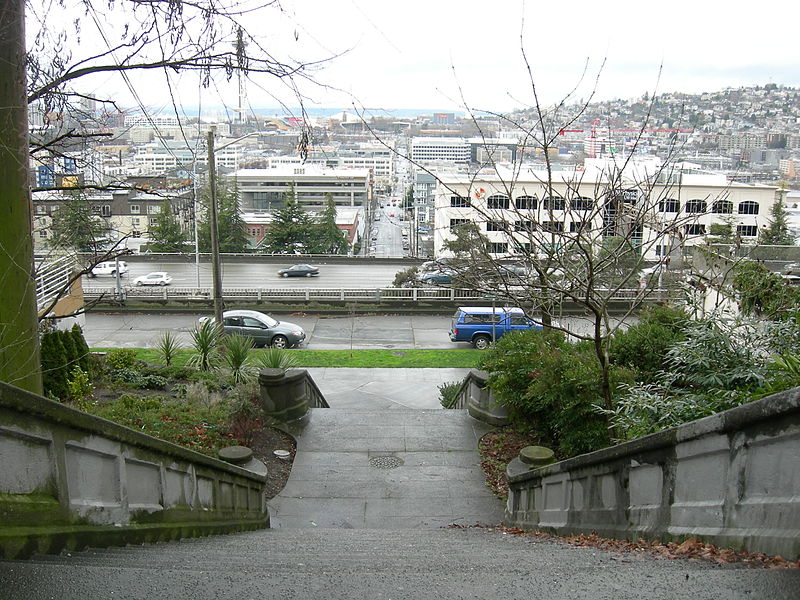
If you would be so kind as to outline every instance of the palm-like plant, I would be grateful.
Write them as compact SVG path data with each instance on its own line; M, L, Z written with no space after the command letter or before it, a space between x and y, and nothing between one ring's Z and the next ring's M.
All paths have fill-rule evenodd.
M176 356L178 351L182 347L176 336L170 331L163 332L156 345L156 350L159 356L165 365L166 366L171 366L173 361Z
M267 369L269 368L285 370L297 366L298 362L295 356L285 350L280 348L271 347L258 354L257 361L259 367Z
M254 345L253 338L235 334L224 337L222 341L222 358L225 365L229 370L232 381L235 385L246 381L252 376L252 372L248 364L249 355Z
M200 324L196 329L191 332L192 344L196 354L191 357L189 364L196 367L201 371L210 371L215 367L219 360L218 351L222 335L222 328L210 319Z

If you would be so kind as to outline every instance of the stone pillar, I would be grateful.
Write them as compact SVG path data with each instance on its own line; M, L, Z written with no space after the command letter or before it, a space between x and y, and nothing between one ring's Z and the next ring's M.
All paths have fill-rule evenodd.
M270 368L260 370L259 377L261 405L266 416L272 417L283 423L294 421L305 416L309 408L308 387L306 383L307 371L303 370L295 370L285 371L281 369Z

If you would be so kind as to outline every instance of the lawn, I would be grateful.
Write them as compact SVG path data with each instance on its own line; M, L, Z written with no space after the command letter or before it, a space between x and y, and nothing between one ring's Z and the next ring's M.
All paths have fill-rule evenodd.
M399 350L314 350L298 349L289 351L297 361L299 367L350 367L373 368L477 368L479 360L482 355L480 351L472 349L422 350L417 349ZM154 349L141 349L136 349L137 358L151 364L161 364L158 352ZM182 349L174 361L176 365L185 365L193 351L188 349ZM112 348L92 348L97 352L110 351ZM251 354L256 355L262 350L253 350Z

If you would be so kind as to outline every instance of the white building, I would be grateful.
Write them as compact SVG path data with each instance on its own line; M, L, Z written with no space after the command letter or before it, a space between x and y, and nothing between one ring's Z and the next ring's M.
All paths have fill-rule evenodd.
M455 173L439 175L435 196L434 256L438 258L452 255L444 246L445 242L454 238L453 229L465 223L475 223L491 245L491 253L499 257L525 253L561 245L572 234L600 243L604 237L626 236L642 246L644 258L654 260L678 248L702 242L715 224L730 224L743 243L756 242L759 230L767 224L777 189L771 186L729 183L723 175L703 171L691 165L677 165L667 172L656 159L632 163L626 167L618 183L609 185L610 161L589 161L578 170L553 172L549 179L546 171L524 168L516 173L512 171L473 175Z
M232 174L240 193L240 206L244 212L272 211L283 206L286 193L293 188L300 204L313 210L321 210L324 206L329 193L337 206L352 206L359 207L366 204L371 195L372 180L368 171L353 169L327 169L317 165L284 165L270 169L241 169Z
M466 165L470 163L471 148L469 142L462 138L420 137L414 137L411 141L410 159L416 163L424 163L441 161L446 163Z

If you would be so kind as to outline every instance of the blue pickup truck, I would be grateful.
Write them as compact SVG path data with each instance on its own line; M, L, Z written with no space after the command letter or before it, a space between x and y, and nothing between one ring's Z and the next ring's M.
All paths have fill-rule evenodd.
M476 349L485 350L490 344L509 332L532 329L541 329L542 327L525 314L521 308L491 307L468 307L458 307L451 320L450 337L451 342L470 342Z

